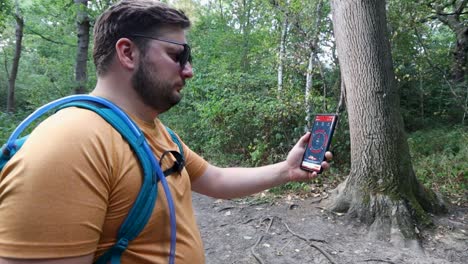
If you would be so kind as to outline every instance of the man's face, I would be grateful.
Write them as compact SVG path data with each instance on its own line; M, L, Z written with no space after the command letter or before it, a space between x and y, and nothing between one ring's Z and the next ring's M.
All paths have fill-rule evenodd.
M177 57L184 48L179 45L156 40L149 40L146 51L141 54L139 63L137 68L131 79L133 87L145 105L149 106L160 113L166 111L179 102L182 98L181 90L185 83L185 79L193 76L191 65L188 62L183 68L177 60ZM164 39L174 40L178 42L185 43L185 33L182 31L166 35Z
M144 56L139 64L137 69L132 78L132 83L134 88L144 104L156 110L160 113L166 111L176 104L181 100L182 96L177 90L176 92L173 82L169 78L165 78L160 74L159 74L156 66L148 61Z

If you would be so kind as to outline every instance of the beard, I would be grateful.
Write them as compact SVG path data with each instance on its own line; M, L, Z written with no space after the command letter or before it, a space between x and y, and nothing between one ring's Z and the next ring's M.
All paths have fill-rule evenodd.
M138 68L132 77L131 80L133 87L144 104L161 113L166 111L181 101L182 96L179 92L175 91L175 88L173 84L167 80L158 77L156 68L151 66L152 64L143 59L138 66Z

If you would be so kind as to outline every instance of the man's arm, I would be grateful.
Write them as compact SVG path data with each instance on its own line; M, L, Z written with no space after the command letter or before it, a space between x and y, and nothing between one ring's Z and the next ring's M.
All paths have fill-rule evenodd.
M307 142L310 136L309 132L300 139L290 152L285 161L270 165L256 168L219 168L210 164L203 175L192 183L192 190L205 195L213 197L226 199L244 196L259 192L285 183L291 181L306 181L318 177L316 172L308 172L301 169L300 166ZM330 165L326 162L322 162L322 167L327 170ZM329 152L326 153L327 160L332 159L332 154Z
M64 258L54 259L22 259L2 258L0 256L0 264L91 264L93 260L93 254L89 254L89 255L77 257Z

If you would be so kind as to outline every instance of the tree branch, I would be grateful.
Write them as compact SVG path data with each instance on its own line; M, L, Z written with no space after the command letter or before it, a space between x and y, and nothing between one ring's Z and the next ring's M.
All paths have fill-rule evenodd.
M457 3L455 7L455 11L454 13L459 15L462 14L464 8L466 7L468 0L461 0L461 1Z
M27 32L26 33L34 34L34 35L38 36L43 39L47 41L51 42L55 44L64 45L72 47L78 47L75 45L64 42L57 41L49 38L45 36L40 33L29 28L27 28Z

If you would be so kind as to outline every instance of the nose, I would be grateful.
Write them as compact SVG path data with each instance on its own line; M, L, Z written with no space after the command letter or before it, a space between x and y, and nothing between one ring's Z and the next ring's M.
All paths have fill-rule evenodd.
M190 62L187 62L184 66L181 72L181 74L184 79L188 79L192 78L194 74L193 72L193 68Z

